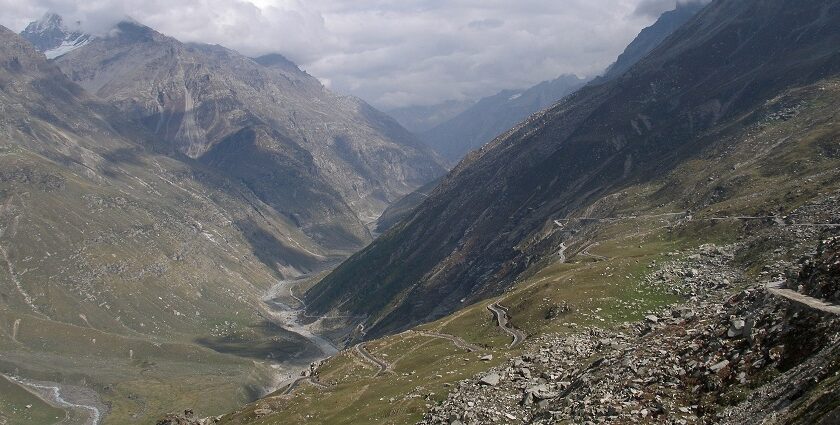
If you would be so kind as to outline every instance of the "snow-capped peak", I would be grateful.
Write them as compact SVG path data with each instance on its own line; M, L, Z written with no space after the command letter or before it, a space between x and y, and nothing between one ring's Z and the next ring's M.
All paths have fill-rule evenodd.
M65 24L62 17L54 13L47 13L40 19L31 23L21 32L21 36L34 45L37 49L41 51L50 59L58 57L85 45L91 41L94 37L82 31L79 22L74 23L72 28Z

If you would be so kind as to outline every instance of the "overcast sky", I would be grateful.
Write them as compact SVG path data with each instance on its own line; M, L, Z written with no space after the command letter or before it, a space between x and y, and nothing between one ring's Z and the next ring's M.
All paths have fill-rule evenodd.
M0 0L0 24L20 32L30 21L51 10L63 15L67 21L81 20L88 32L102 32L127 15L166 34L185 41L221 44L251 56L274 52L282 53L337 92L356 95L383 109L407 105L432 104L451 99L463 100L486 96L507 88L523 88L566 73L588 76L596 75L608 66L642 28L652 23L659 14L674 7L675 0L192 0Z

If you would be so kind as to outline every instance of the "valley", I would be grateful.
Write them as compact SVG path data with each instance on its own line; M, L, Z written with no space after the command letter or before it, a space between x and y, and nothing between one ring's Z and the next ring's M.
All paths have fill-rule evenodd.
M214 62L204 47L188 46L132 22L117 40L93 38L51 61L14 32L0 28L0 241L0 371L14 381L15 392L36 394L41 403L29 403L45 423L57 415L75 423L117 424L148 423L185 405L208 414L221 414L284 386L313 362L336 350L309 319L288 290L346 257L371 237L365 224L389 203L442 172L432 155L392 121L360 101L331 94L313 78L274 57L252 60L231 51L220 52L263 76L260 84L275 84L274 95L296 100L281 103L284 116L296 114L296 123L327 114L347 120L331 129L307 124L303 127L316 130L303 135L313 152L290 140L296 128L276 116L255 118L259 92L250 76L226 69L238 89L240 110L247 118L221 130L221 122L192 121L175 110L164 111L167 130L160 133L110 99L91 93L71 81L56 64L70 55L102 54L102 43L116 43L142 57L174 46L198 61ZM229 144L232 149L193 159L181 141L197 149L198 142ZM371 170L384 155L398 177L372 182ZM31 28L62 33L62 20L50 14ZM18 404L0 412L0 422L25 423ZM220 141L205 134L200 124L244 137ZM324 172L348 184L342 194L326 186ZM194 109L201 109L197 87L180 93ZM111 86L137 82L119 72L112 75ZM345 160L323 158L338 153L324 144L337 143ZM212 98L209 108L217 108L231 99ZM329 169L317 170L313 155ZM169 87L172 79L149 84ZM359 150L353 146L362 139L368 142ZM251 150L242 157L240 147Z
M323 72L365 63L365 70L335 81L314 75L264 45L244 53L220 45L180 40L125 16L94 33L74 14L65 18L51 11L19 33L0 26L0 425L156 425L401 424L442 425L647 423L676 425L743 424L831 425L840 420L840 47L840 1L695 0L668 4L600 76L566 73L528 89L502 92L494 96L393 109L417 134L362 100L331 88L366 87L362 74L392 72L381 60L394 52L338 39L292 52ZM415 96L432 101L443 94L408 92L421 74L404 75L406 88L380 97L398 105ZM291 20L311 30L335 30L335 15L304 14ZM490 19L467 22L457 33L488 34L514 24ZM641 22L649 2L640 2L621 22ZM439 45L401 52L399 62Z

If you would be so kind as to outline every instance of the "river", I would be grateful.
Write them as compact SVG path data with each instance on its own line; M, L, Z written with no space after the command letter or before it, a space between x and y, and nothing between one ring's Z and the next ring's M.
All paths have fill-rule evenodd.
M101 420L101 413L100 408L92 404L82 404L82 402L73 402L66 400L64 394L65 388L72 390L69 386L66 387L56 383L40 382L34 382L11 376L3 375L5 378L33 391L46 399L47 402L57 407L66 409L83 411L86 418L85 425L99 425Z

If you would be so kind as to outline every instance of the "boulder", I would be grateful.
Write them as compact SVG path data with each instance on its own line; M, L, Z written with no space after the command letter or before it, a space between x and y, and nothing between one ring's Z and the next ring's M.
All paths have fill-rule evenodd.
M479 380L480 384L484 385L493 386L498 385L501 379L500 375L496 373L490 373L485 375Z

